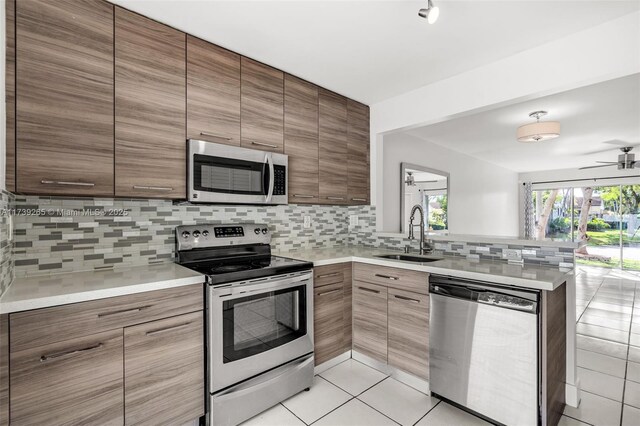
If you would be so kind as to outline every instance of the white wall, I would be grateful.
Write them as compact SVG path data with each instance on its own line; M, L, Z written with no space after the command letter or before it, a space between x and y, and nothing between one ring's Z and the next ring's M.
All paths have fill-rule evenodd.
M408 134L399 133L385 136L383 147L383 194L382 205L378 205L378 210L384 210L382 230L386 232L400 232L400 162L408 162L450 173L449 224L450 233L464 234L516 236L518 232L518 174L514 172L472 157L460 154Z

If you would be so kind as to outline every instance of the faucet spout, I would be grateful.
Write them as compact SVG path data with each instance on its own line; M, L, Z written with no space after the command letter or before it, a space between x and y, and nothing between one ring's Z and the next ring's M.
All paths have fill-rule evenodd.
M420 231L420 237L419 235L420 243L420 254L424 255L426 251L430 252L433 250L427 243L427 249L425 249L425 243L424 236L425 232L424 225L424 211L420 203L413 206L410 214L409 233L408 239L412 240L415 239L414 232L414 227L419 225ZM416 212L420 212L420 221L418 225L414 225L414 223Z

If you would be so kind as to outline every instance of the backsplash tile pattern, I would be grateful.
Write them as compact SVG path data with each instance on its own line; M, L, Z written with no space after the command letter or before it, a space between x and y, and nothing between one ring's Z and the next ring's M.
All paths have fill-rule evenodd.
M574 268L574 251L570 248L548 247L541 247L536 245L534 241L529 245L522 245L486 243L471 243L451 240L447 241L434 241L434 247L436 251L446 256L459 256L474 259L497 261L503 261L503 250L508 249L522 250L522 258L525 264L538 265L566 268ZM408 245L415 251L419 249L419 241L397 236L381 235L375 232L375 207L371 206L359 207L359 211L353 210L349 214L359 214L359 225L350 229L349 244L356 245L372 246L393 249L402 249Z
M184 224L242 222L267 223L272 231L274 246L283 251L307 248L331 247L346 244L401 249L410 244L415 251L419 243L406 238L375 233L375 206L321 206L317 205L261 206L177 205L164 200L82 198L16 196L14 203L18 213L14 218L13 261L3 267L1 276L21 276L87 270L116 269L138 265L169 262L174 260L175 227ZM528 249L522 254L525 264L540 264L557 267L572 267L575 261L571 249L438 241L435 249L446 255L502 261L502 250L506 248ZM358 215L358 226L349 226L349 215ZM302 222L307 214L311 219L311 228L305 229ZM12 251L5 244L3 254Z
M9 241L10 229L10 220L9 215L13 202L13 195L4 191L0 191L0 296L7 289L13 278L14 274L13 247L13 243Z
M38 212L37 216L20 214L15 217L15 243L14 254L17 276L71 271L116 268L174 261L175 226L211 222L218 223L235 222L267 223L272 231L273 243L283 250L313 247L327 247L348 243L348 208L332 206L265 206L177 205L165 200L150 200L16 196L15 203L19 213ZM307 215L311 217L312 228L303 229L303 218Z

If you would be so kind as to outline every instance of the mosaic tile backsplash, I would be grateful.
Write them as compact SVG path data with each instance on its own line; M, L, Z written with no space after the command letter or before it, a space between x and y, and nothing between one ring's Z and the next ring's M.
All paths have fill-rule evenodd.
M331 247L346 244L401 249L410 244L416 250L418 242L401 237L380 235L375 232L375 206L304 206L300 205L274 206L175 205L170 201L160 200L44 197L22 196L17 195L12 203L15 209L14 226L13 261L2 268L2 276L21 276L87 270L116 269L137 265L171 262L174 258L175 226L187 224L241 222L267 223L272 231L274 246L283 251L307 248ZM502 261L502 250L506 248L522 248L525 264L540 264L556 267L573 267L573 252L567 249L442 241L436 243L436 249L446 255L480 259ZM358 226L349 226L349 215L358 215ZM311 216L312 228L303 228L303 217ZM3 255L12 251L5 242Z
M12 252L13 246L12 242L9 241L10 229L10 219L8 215L10 206L12 205L13 195L4 191L0 191L0 295L4 292L11 282L14 274L14 265Z

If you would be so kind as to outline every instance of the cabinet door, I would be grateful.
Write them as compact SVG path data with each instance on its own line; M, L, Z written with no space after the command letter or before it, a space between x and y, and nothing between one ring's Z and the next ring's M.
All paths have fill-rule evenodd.
M186 198L186 137L185 120L186 110L185 87L185 34L162 24L116 6L115 26L115 196L178 199Z
M283 152L284 124L284 76L283 72L245 57L241 57L241 146L248 148L278 152Z
M203 311L192 313L130 327L124 328L124 362L125 424L148 425L174 425L183 424L204 415L204 348Z
M347 204L348 189L347 184L347 169L348 165L347 156L347 99L330 91L319 89L319 191L320 203L327 204Z
M100 0L75 1L71 0L18 0L16 4L17 152L17 189L20 193L58 195L113 196L114 127L113 106L113 5Z
M295 77L287 74L285 78L284 119L284 153L289 155L288 164L288 190L290 203L318 203L318 90L317 86Z
M428 379L429 375L428 347L429 337L429 296L427 295L389 288L388 293L388 363L402 370L424 379Z
M348 124L347 135L348 157L348 200L349 204L369 204L369 199L370 164L369 155L370 148L369 139L369 107L349 99L347 105Z
M343 301L343 327L344 331L343 336L343 343L344 351L350 350L352 346L352 324L353 320L352 309L352 263L350 262L344 264L343 268L344 274L344 279L343 284L344 288Z
M16 56L15 21L16 0L5 0L5 20L6 24L5 31L6 46L5 53L5 84L6 114L5 123L6 127L5 170L5 186L7 191L12 192L16 192L15 181L16 175L15 165L16 136L15 128L16 124L15 119L16 118L15 79ZM2 418L0 418L0 424L2 424Z
M320 364L337 356L344 352L343 341L343 283L331 284L314 289L314 341L315 363L316 365Z
M239 146L240 142L240 55L194 37L187 35L187 138L196 139Z
M10 361L10 413L11 425L123 425L123 347L122 328L111 331L14 352L11 348Z
M387 363L387 288L383 286L354 281L353 286L353 349L363 354L383 362Z

